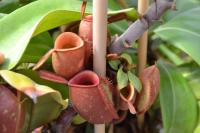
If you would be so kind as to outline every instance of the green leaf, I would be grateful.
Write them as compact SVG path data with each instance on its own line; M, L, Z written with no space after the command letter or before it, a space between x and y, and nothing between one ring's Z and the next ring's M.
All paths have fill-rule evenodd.
M130 82L132 85L132 87L133 85L135 89L139 92L142 90L142 85L138 77L132 73L133 72L128 71L128 78Z
M0 1L0 12L3 13L9 13L15 10L20 7L20 5L18 1L19 0L4 0Z
M177 70L176 68L161 61L160 62L159 60L158 65L160 72L161 77L160 98L161 109L163 121L165 133L192 133L195 127L197 119L197 104L194 95L193 95L191 90L186 81L182 76Z
M138 18L137 11L133 8L126 8L128 9L116 10L117 11L110 10L108 11L108 15L111 15L109 16L121 13L126 13L126 15L128 18L128 19L133 21L137 19Z
M165 13L163 17L165 21L168 21L175 17L179 14L191 9L196 7L200 6L200 1L198 0L177 0L176 3L176 8L179 10L173 11L169 11Z
M59 91L62 96L63 99L65 99L69 98L69 90L68 86L54 82L43 79L40 78L39 74L35 71L30 70L26 69L17 71L19 73L29 77L34 81L39 84L45 85L50 87L55 90Z
M73 121L72 119L73 124L77 124L78 125L83 123L87 121L86 120L82 118L78 113L73 119Z
M115 35L118 34L119 35L123 33L124 31L125 33L125 31L128 27L128 22L125 20L121 20L123 21L117 21L119 22L112 23L108 25L109 30L111 33L111 35Z
M198 124L194 131L194 133L200 133L200 116L199 114L198 123ZM200 112L200 101L198 101L198 109Z
M13 87L19 89L21 89L25 87L35 87L35 82L33 81L29 78L21 74L15 73L11 71L5 70L0 70L0 74L6 82L12 86Z
M0 20L0 45L0 51L4 54L6 58L5 62L1 67L1 69L11 69L16 66L17 62L18 63L22 56L31 38L43 32L48 30L59 26L64 24L68 24L74 21L76 21L80 20L80 9L82 2L77 0L38 0L18 9L10 14L4 17ZM110 15L119 13L124 12L129 13L134 12L134 11L133 7L129 9L121 10L109 12ZM91 3L88 3L86 13L92 13L91 8L92 9Z
M114 0L108 0L108 8L111 10L120 10L121 8L118 3Z
M111 60L113 61L109 61L109 64L112 69L116 70L120 69L119 68L120 61L118 60Z
M38 62L39 59L48 51L53 48L53 43L54 43L52 38L49 34L48 32L44 32L44 33L38 35L31 39L29 44L28 45L28 46L25 51L21 59L20 58L20 63L34 63ZM36 49L37 51L37 52L35 51Z
M8 14L0 13L0 19L6 16Z
M122 89L128 85L128 76L122 69L122 68L121 66L117 73L117 79L118 89Z
M121 57L127 61L131 66L132 63L132 59L130 55L125 53L121 54L120 57Z
M20 100L21 106L24 111L25 117L23 126L21 130L22 133L26 133L30 132L34 129L53 120L57 118L62 110L67 107L67 103L66 101L62 99L61 94L57 91L47 86L37 84L29 78L21 74L6 70L2 70L1 69L0 74L5 81L14 88L20 92L25 95L21 95ZM34 97L31 97L34 92L35 97L36 95L37 100L35 102Z
M25 120L22 128L20 133L31 133L33 129L37 128L41 126L50 122L51 122L57 118L63 109L63 105L58 104L58 102L53 99L53 97L52 93L48 93L42 96L38 97L38 101L39 102L35 103L30 99L25 96L21 98L21 101L24 101L21 103L21 107L25 110ZM41 89L43 89L42 86Z
M188 82L188 83L194 94L197 100L200 100L200 71L199 66L191 64L187 64L183 66L178 67L180 68L179 69L183 76Z
M163 44L162 43L159 47L159 50L167 57L169 57L167 58L175 64L175 65L179 65L184 64L184 60L183 60L177 55L166 46Z
M161 26L157 29L155 30L156 34L162 38L163 39L170 42L171 43L176 47L182 50L192 57L200 66L200 56L199 52L200 48L199 41L200 43L200 29L199 25L200 17L199 11L200 13L200 7L197 8L195 8L182 13L175 17L165 24Z

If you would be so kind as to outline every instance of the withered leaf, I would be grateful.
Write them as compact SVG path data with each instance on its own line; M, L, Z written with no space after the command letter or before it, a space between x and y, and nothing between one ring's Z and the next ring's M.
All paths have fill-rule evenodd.
M138 95L136 99L136 104L137 112L141 114L141 113L145 113L151 106L154 102L158 94L160 85L160 75L159 70L156 65L154 65L144 69L144 70L139 77L142 83L142 89L140 93Z

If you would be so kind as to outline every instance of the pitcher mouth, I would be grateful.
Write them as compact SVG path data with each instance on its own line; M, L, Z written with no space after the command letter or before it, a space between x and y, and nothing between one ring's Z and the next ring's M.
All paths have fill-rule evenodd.
M83 41L79 36L74 33L70 32L64 32L58 36L55 42L55 44L54 49L59 52L62 52L71 50L75 50L80 48L84 46L84 42Z
M91 15L86 16L84 17L84 21L91 22L93 21L93 16Z
M124 88L120 91L122 93L120 95L123 100L126 101L131 101L133 99L134 95L134 88L131 88L131 86L128 86Z
M72 87L76 87L87 88L94 87L98 86L100 81L99 82L99 78L96 73L93 72L88 70L84 70L86 71L83 71L74 76L68 83L68 85Z

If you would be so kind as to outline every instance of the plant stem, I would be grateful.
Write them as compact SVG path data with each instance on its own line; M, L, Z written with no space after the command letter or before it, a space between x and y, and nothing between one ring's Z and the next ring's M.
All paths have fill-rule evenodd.
M169 9L174 9L175 2L171 2L164 0L157 0L157 3L152 3L150 7L147 11L144 16L142 16L132 24L131 25L127 30L112 43L109 49L110 51L110 53L120 53L125 49L128 47L124 46L124 42L128 42L129 46L130 45L135 41L140 38L142 34L151 26L157 21L158 21L163 14L163 13ZM143 0L139 0L141 1Z
M146 31L146 33L145 31L141 37L140 37L138 41L139 45L138 50L138 75L140 75L144 69L146 65L147 56L147 52L148 38L148 31ZM149 4L149 0L138 0L138 13L143 16L145 13L147 9ZM141 114L137 116L138 126L141 130L142 129L144 122L144 114Z
M99 76L104 77L106 76L106 51L107 33L107 0L93 0L93 64L94 70ZM105 124L95 124L95 133L105 133Z

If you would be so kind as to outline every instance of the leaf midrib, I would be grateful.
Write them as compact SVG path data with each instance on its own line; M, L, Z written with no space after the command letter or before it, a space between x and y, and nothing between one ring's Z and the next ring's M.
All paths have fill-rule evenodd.
M195 32L193 32L189 30L181 28L173 27L163 27L165 28L162 27L160 28L159 28L155 31L157 32L161 32L167 30L174 30L186 32L194 35L198 37L200 37L200 34L199 34Z

